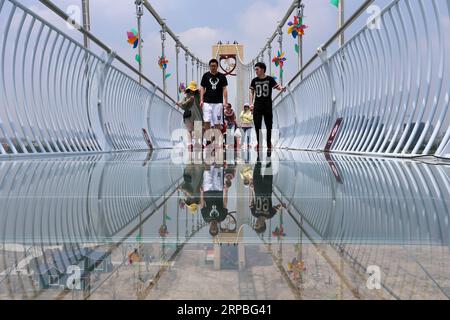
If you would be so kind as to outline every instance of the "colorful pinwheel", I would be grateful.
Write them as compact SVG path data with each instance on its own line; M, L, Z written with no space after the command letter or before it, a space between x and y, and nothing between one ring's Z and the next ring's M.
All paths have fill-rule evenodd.
M137 48L137 47L139 43L138 34L136 30L134 29L130 30L132 31L127 32L128 39L128 43L132 45L134 49Z
M285 57L285 53L280 53L279 50L277 56L273 58L272 62L275 63L276 67L279 67L280 65L281 69L284 65L284 62L288 60Z
M163 238L167 236L169 234L168 230L167 225L162 225L159 229L159 233L160 237L164 237Z
M168 68L167 67L169 62L166 58L167 57L159 57L158 64L160 68L164 70Z
M294 271L302 271L306 270L305 263L303 260L296 260L298 259L294 257L292 261L293 262L288 263L288 268L287 268L289 272Z
M272 233L272 236L280 239L281 238L286 236L286 233L284 233L284 229L282 225L279 228L278 225Z
M305 29L307 29L309 27L303 24L303 20L301 17L295 16L294 15L294 19L293 23L291 20L288 24L288 31L287 29L288 34L292 34L293 38L296 39L299 35L302 36L305 34Z
M180 82L179 89L179 93L184 93L186 90L186 85L182 82L181 84Z

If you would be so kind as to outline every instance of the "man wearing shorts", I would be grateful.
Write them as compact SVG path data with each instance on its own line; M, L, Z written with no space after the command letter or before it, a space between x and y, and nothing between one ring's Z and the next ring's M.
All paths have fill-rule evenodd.
M226 76L218 72L219 63L216 59L212 59L209 63L210 71L204 74L201 82L200 101L200 105L203 109L203 113L205 129L206 131L213 127L214 128L222 131L224 122L224 106L228 104L228 84ZM211 141L207 141L207 145L211 143Z
M224 170L223 166L217 166L213 165L211 166L206 166L203 176L203 184L201 190L201 213L204 221L210 224L210 229L209 231L211 236L216 237L219 233L220 223L225 220L228 214L228 188L224 183Z

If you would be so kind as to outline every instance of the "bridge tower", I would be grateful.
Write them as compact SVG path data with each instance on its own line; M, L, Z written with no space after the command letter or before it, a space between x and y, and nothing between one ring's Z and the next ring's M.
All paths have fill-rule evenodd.
M244 64L244 45L238 44L236 41L232 44L223 44L220 42L217 44L212 46L212 57L217 59L219 62L219 71L223 73L228 77L236 77L236 88L235 101L233 105L237 116L242 112L244 103L249 102L249 87L251 67ZM238 123L241 120L237 119Z

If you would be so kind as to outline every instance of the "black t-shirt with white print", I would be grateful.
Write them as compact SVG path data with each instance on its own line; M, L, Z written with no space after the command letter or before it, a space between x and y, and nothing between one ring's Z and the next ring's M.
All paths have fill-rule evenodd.
M272 97L273 89L279 85L274 78L267 75L263 80L258 77L252 80L250 87L250 90L254 91L255 100L254 104L256 109L261 109L272 108Z
M277 212L278 211L274 208L272 199L273 189L273 175L268 174L268 175L263 176L261 170L261 162L257 162L255 167L253 176L254 192L254 197L252 200L251 212L253 216L258 217L262 216L268 219L272 219Z
M204 103L217 104L223 103L223 88L228 86L228 82L226 76L219 72L214 76L210 71L204 74L201 82L201 86L206 90L204 97Z

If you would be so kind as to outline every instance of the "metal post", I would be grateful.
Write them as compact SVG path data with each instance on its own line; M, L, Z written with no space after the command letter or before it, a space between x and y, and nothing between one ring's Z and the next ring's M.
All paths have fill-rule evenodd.
M303 37L299 35L298 40L299 51L298 56L298 71L302 70L303 66ZM302 0L299 0L298 11L298 16L303 22L304 13L304 9L305 5L302 2ZM303 77L303 73L300 74L300 78L302 81Z
M199 73L200 63L198 57L196 62L197 68L197 85L199 82L199 75L200 71Z
M89 104L90 106L89 96L90 86L89 67L88 63L89 57L88 53L86 50L84 54L85 72L86 86L85 101L87 110L87 114L90 119ZM90 5L89 0L82 0L83 27L86 31L90 31ZM85 33L84 38L84 46L87 51L89 48L89 39Z
M339 1L338 14L338 30L343 27L343 26L345 22L345 15L344 11L345 7L344 1L346 0L341 0ZM343 46L345 41L345 36L343 31L339 37L339 46L341 47Z
M138 60L139 66L139 82L142 86L142 72L143 68L142 59L142 40L141 42L142 37L141 30L142 32L141 25L141 19L143 15L143 7L142 0L136 0L135 2L136 8L136 12L138 28L138 48L139 62Z
M269 42L268 49L268 57L269 71L269 75L272 76L272 47L270 43Z
M176 50L176 83L177 87L175 93L176 91L177 97L179 97L179 89L180 85L179 72L179 59L180 47L180 43L177 41L175 48Z
M281 27L278 27L278 36L279 34L278 40L280 53L284 52L283 51L283 32ZM283 85L283 69L281 65L280 66L280 83L282 87Z
M185 52L185 72L186 82L186 86L187 86L189 82L188 79L188 62L189 56L187 52Z
M193 81L195 80L194 71L195 60L193 56L191 56L191 61L192 67L191 65L192 76L191 80Z
M89 0L82 0L82 5L83 23L83 27L86 31L90 31L91 22L90 19L90 5ZM89 39L87 35L85 33L84 38L84 46L87 50L89 47Z
M162 58L166 59L165 58L165 44L166 36L165 25L163 24L160 32L161 38L162 56ZM166 78L166 70L163 66L162 74L163 78L163 90L167 95ZM164 98L165 100L165 95Z

